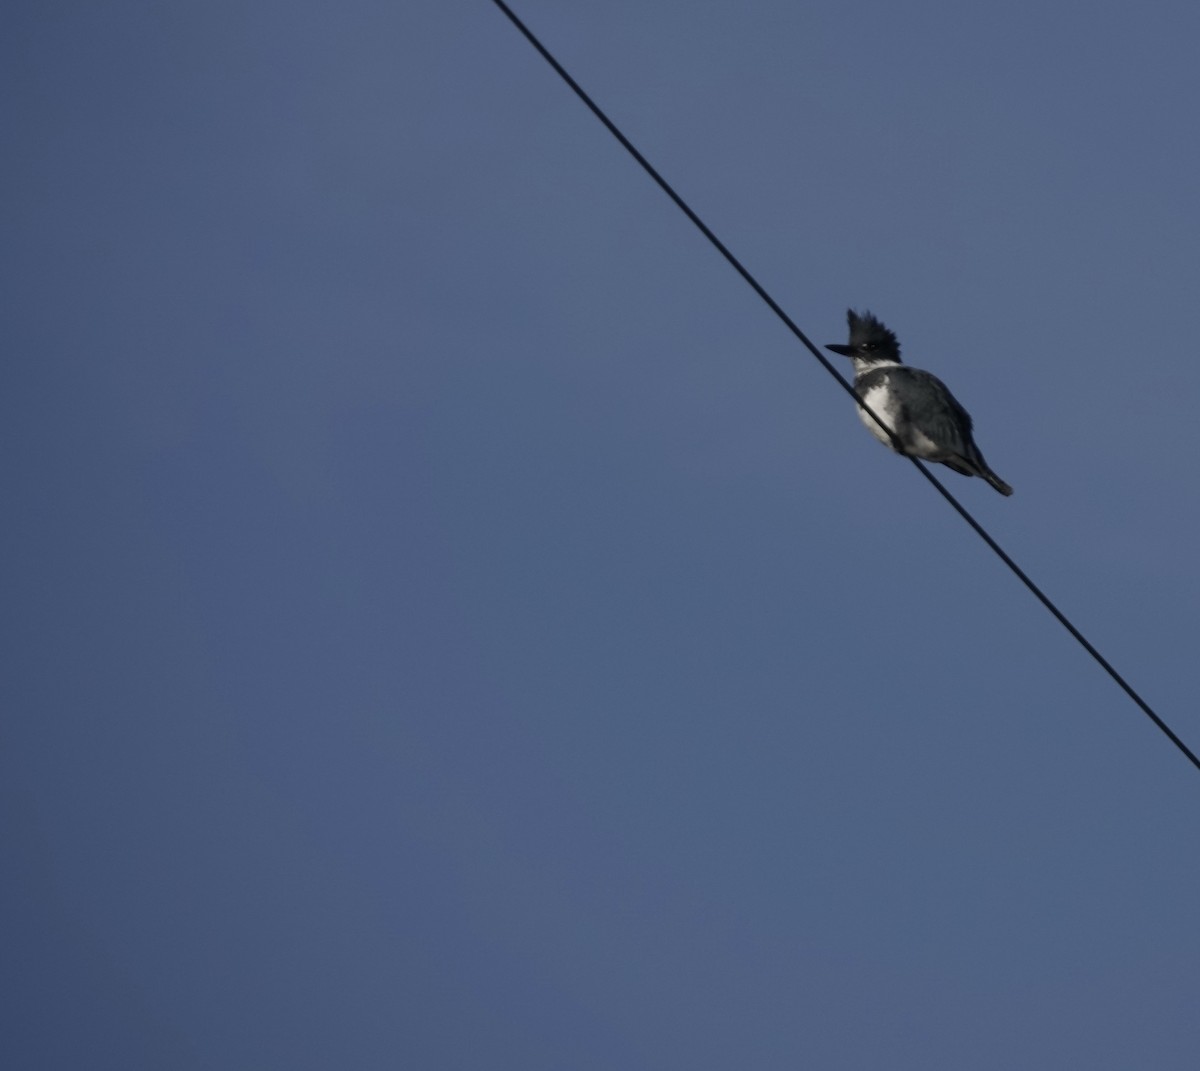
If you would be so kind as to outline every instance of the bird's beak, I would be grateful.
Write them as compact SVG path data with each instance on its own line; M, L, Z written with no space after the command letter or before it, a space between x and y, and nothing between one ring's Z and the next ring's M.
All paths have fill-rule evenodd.
M825 348L840 355L848 357L853 356L854 351L849 345L833 344L827 344Z

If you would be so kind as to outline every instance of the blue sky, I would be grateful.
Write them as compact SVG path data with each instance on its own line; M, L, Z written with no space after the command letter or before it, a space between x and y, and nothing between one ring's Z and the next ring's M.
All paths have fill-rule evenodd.
M488 3L209 3L10 4L0 36L4 160L4 672L5 1064L33 1068L865 1068L1192 1068L1200 1041L1200 777L903 460L873 442L840 390ZM1194 4L947 4L523 0L516 10L817 343L844 341L846 306L872 309L899 334L907 359L944 377L975 416L979 443L1014 497L946 471L942 478L1193 748L1200 746L1194 667L1200 593L1194 308L1199 288Z

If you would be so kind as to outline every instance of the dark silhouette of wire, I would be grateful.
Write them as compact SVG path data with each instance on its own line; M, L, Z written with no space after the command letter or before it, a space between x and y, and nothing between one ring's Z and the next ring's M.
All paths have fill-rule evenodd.
M503 0L492 0L496 5L596 117L787 327L863 410L889 435L901 454L899 441L893 432L859 396L850 382L846 380L756 279L609 118ZM918 459L904 454L999 558L1129 697L1154 723L1199 771L1200 759L1083 635L962 505Z

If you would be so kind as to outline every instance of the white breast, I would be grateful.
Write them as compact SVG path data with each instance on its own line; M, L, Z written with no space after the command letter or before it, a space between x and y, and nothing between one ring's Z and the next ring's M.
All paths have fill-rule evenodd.
M890 393L886 386L878 385L867 390L862 396L864 403L890 428L895 429L896 413ZM860 406L856 408L860 418L869 431L883 444L892 447L892 441L889 435L880 427L878 422Z

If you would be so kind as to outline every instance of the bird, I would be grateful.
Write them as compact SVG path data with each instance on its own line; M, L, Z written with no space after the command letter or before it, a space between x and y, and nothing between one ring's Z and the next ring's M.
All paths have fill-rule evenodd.
M983 477L999 494L1010 496L1014 489L991 470L974 441L972 418L940 379L929 372L902 364L897 336L868 311L861 314L850 308L847 312L849 331L849 345L829 344L824 348L853 360L855 376L854 386L859 399L891 429L891 435L860 405L858 410L861 420L878 440L900 454L946 465L962 475Z

